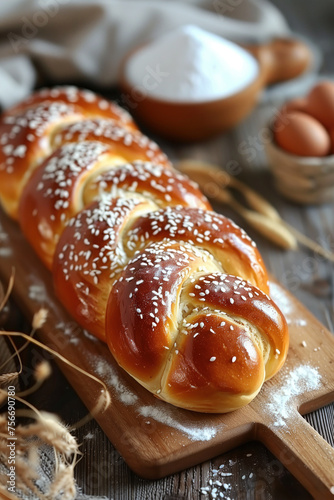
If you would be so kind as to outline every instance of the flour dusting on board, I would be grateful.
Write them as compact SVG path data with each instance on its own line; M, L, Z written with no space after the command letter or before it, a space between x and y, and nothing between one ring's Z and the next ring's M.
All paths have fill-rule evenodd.
M1 225L0 226L0 256L6 258L4 257L9 257L12 253L12 251L10 247L8 246L9 244L9 240L8 236L4 231Z
M275 283L270 282L270 295L275 302L281 310L284 315L288 318L294 311L292 306L291 301L287 295L283 293L283 290Z
M73 321L74 322L58 322L55 327L56 331L58 331L62 334L66 336L66 342L70 343L71 344L78 345L80 341L80 337L81 331L79 326Z
M293 304L289 296L275 283L270 283L270 296L275 302L278 306L284 315L288 324L292 324L293 323L300 327L306 326L308 321L303 318L296 318L295 315L296 312L293 306Z
M216 435L217 429L212 426L203 426L201 422L195 423L189 422L188 426L180 422L175 416L174 411L169 409L165 403L163 408L159 407L159 401L156 406L140 406L136 407L136 412L143 417L147 418L151 418L158 422L180 431L193 441L208 441ZM95 358L94 363L94 373L102 379L106 384L114 389L116 397L125 405L133 405L138 404L139 398L121 381L113 367L108 361L103 358ZM219 427L223 427L220 422Z
M115 389L117 396L122 403L126 405L132 405L136 403L138 399L138 397L122 383L118 376L115 372L111 364L110 365L105 359L101 358L96 360L95 367L95 373L102 378L105 383Z
M38 282L40 283L32 283L29 287L29 297L30 299L39 303L45 303L46 301L46 291L44 286L42 282Z
M177 421L174 417L170 415L166 407L163 410L157 407L151 406L144 406L139 409L140 414L145 417L150 417L159 422L179 430L188 436L191 440L196 441L208 441L214 437L217 433L217 429L213 427L202 427L199 425L191 426L190 422L188 426L186 426Z
M2 248L0 248L0 257L7 258L5 257L10 257L12 254L12 250L10 248L6 247Z
M319 388L321 383L321 376L316 368L308 365L300 365L285 375L282 382L282 386L278 388L272 388L271 393L268 395L270 402L266 404L266 410L272 417L274 421L273 426L285 426L287 421L294 415L294 407L291 400L295 397L306 392L309 392Z

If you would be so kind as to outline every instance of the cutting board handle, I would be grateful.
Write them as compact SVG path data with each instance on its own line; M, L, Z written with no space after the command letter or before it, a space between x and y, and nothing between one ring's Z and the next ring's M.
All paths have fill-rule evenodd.
M297 410L284 426L273 426L259 425L257 438L267 446L267 447L300 482L310 493L317 500L334 500L334 450L304 418L303 418Z
M246 46L245 48L254 55L260 64L264 85L281 81L289 80L302 74L311 64L312 58L312 54L309 48L306 44L299 40L287 38L278 38L266 44Z

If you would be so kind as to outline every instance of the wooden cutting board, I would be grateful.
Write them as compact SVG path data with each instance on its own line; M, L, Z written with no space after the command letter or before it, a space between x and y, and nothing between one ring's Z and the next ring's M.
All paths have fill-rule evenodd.
M0 275L6 283L15 268L14 297L29 319L40 307L46 307L49 311L47 322L39 333L39 338L47 345L63 355L73 363L104 381L110 393L111 402L106 410L97 412L94 417L133 471L144 478L159 478L202 462L247 441L258 440L265 444L268 448L307 489L314 497L322 500L334 498L334 450L306 421L301 415L334 401L334 337L292 296L274 281L271 285L271 294L287 317L290 329L291 343L287 361L282 370L271 380L266 383L254 401L243 409L224 415L199 414L176 408L155 398L118 367L104 344L81 330L62 308L53 293L50 273L44 268L24 238L16 224L0 212ZM65 364L60 362L62 370L89 410L94 412L101 393L101 385Z

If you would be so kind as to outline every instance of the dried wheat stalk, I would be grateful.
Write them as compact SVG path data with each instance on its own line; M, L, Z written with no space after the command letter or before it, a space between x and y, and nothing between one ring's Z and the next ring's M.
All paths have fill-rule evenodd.
M35 369L34 377L36 382L32 387L14 396L16 401L21 402L27 409L16 410L17 424L15 428L15 492L8 490L8 419L6 413L0 414L0 498L15 500L19 498L33 498L40 500L60 499L65 500L74 500L77 495L77 490L74 477L74 469L80 454L79 445L66 426L62 424L56 415L40 411L23 398L28 394L37 389L51 373L51 365L46 361L42 361ZM65 357L54 351L29 335L19 332L10 332L0 331L0 335L9 338L20 337L26 340L25 347L29 342L41 347L70 366L99 383L102 387L101 393L94 410L88 417L100 411L104 411L110 403L110 395L104 383L94 376L86 372L69 361ZM20 353L22 349L15 349L13 355L18 358L21 368L18 372L0 374L0 385L8 384L19 375L22 368ZM43 325L47 317L47 309L41 309L33 316L31 335ZM14 281L14 274L10 280L7 291L2 293L0 300L0 312L5 305L10 295ZM8 390L0 388L0 405L8 400ZM51 458L48 462L48 473L44 474L46 452ZM18 423L22 416L28 417L31 422L27 424ZM3 372L6 362L0 367Z
M30 417L35 418L34 422L28 425L17 425L15 432L15 489L17 496L11 494L13 498L19 498L24 495L28 498L45 499L56 498L61 492L61 498L71 500L76 497L76 489L73 471L79 454L78 445L75 439L55 415L45 413L31 412ZM6 416L2 414L0 418L0 469L2 473L0 477L0 491L8 493L8 477L6 473L8 458L8 424ZM53 449L55 466L47 484L42 488L39 485L43 468L43 454L41 450L48 448ZM66 475L66 481L59 484L59 474Z
M334 262L334 254L300 232L282 219L274 207L260 195L237 179L222 171L218 167L205 162L190 159L181 161L176 164L177 168L198 183L200 187L207 196L223 203L227 204L241 215L249 224L266 237L283 248L294 250L297 248L297 243L301 244L330 261ZM240 192L253 210L245 209L227 190L228 187L234 188Z

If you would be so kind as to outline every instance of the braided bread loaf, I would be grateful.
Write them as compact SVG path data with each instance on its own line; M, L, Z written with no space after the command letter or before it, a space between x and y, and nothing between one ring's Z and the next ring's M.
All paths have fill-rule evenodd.
M93 93L73 87L57 87L39 91L3 115L0 126L0 201L5 211L19 223L26 237L44 263L52 272L56 294L71 314L82 326L107 343L118 364L156 396L177 406L203 412L227 412L243 406L255 397L265 380L273 376L285 362L288 346L287 324L279 309L268 296L268 276L262 259L254 243L244 231L227 218L212 211L209 203L195 184L177 172L156 144L141 133L125 111Z

